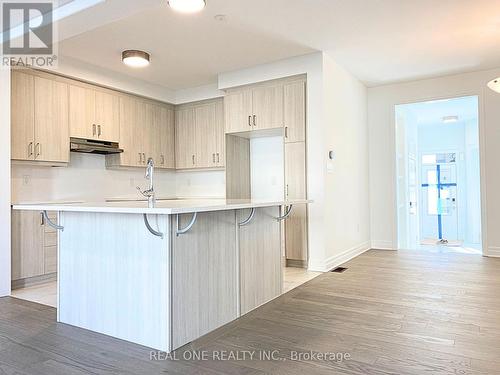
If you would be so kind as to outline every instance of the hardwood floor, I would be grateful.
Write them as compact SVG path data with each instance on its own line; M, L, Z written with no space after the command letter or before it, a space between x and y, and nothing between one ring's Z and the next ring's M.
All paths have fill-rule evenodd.
M0 373L35 374L282 374L500 374L500 260L475 255L408 251L397 252L372 250L345 264L348 270L343 273L325 273L241 318L187 345L174 353L177 360L150 360L150 349L66 325L55 323L56 309L8 297L0 299ZM331 358L291 360L297 351L305 356L311 351L317 354L327 352L349 355L349 359L337 360ZM186 360L195 353L206 353L209 358L229 352L240 357L227 360ZM277 355L280 359L270 360L258 359L261 350Z

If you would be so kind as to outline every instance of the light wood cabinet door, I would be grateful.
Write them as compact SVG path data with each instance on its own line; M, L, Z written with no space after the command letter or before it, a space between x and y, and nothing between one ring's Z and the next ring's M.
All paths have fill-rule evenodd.
M95 91L91 89L69 84L69 119L70 137L89 139L98 139L95 115Z
M154 106L150 103L139 101L138 108L138 122L136 126L138 127L137 131L142 134L141 138L142 142L141 148L143 155L142 164L146 165L148 159L152 157L155 163L158 163L160 148L159 137L155 135L156 130L154 120Z
M131 97L120 97L120 146L124 151L123 153L116 155L109 155L113 158L119 158L119 162L117 164L124 166L141 166L143 157L142 154L142 132L138 125L138 101Z
M11 158L18 160L34 160L34 77L31 75L18 72L20 71L12 70L11 95Z
M153 118L154 116L153 105L140 100L137 100L137 121L135 127L135 133L139 138L136 142L138 153L141 153L141 160L140 165L146 165L148 158L152 157L155 162L155 153L159 151L159 147L153 138L154 127Z
M174 112L173 110L162 106L155 106L155 128L160 142L160 146L158 158L159 163L157 165L161 168L171 169L175 168L175 135Z
M297 142L293 143L285 143L285 197L290 200L297 199L306 199L306 157L305 142Z
M305 142L306 126L306 91L305 82L301 81L299 82L293 82L284 85L284 115L285 137L285 142Z
M195 116L193 108L186 108L184 109L180 109L175 112L175 136L176 140L175 147L176 157L175 155L176 167L178 169L196 168L196 159L195 155L196 151L195 147L196 141L196 135Z
M286 259L289 259L307 262L307 208L305 204L301 204L299 205L294 205L290 214L285 221L285 237Z
M196 139L195 146L195 155L196 167L198 168L217 167L217 162L216 155L218 150L217 145L218 136L217 131L218 131L216 113L216 102L206 104L194 107L195 115L195 121L196 125L195 134Z
M224 96L224 113L225 133L234 133L250 131L253 127L252 96L252 90L242 90L240 91L230 92Z
M95 122L97 126L97 135L98 139L106 141L119 142L120 138L120 110L119 97L102 91L95 91Z
M282 288L281 243L280 229L281 225L276 219L279 215L279 207L256 208L253 220L247 225L239 227L240 271L240 304L241 314L244 314L280 295ZM239 210L237 216L240 223L249 216L249 210Z
M266 129L283 127L283 84L275 84L277 85L257 87L252 90L252 96L253 116L252 121L254 129Z
M216 142L216 167L225 167L225 140L224 109L224 104L223 100L221 100L216 102L216 108L215 106L216 114L216 128L215 132Z
M34 150L35 156L35 160L41 161L60 162L69 162L69 139L68 116L68 84L56 81L39 77L35 77L35 145Z
M12 269L11 279L14 280L43 275L44 269L43 234L44 230L42 218L40 213L35 211L24 211L12 210L12 257L11 261Z

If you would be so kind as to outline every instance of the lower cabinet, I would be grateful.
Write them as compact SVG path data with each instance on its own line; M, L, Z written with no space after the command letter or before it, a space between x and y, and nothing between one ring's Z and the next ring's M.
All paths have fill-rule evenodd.
M275 219L280 215L278 207L269 207L267 208L257 208L253 218L248 225L239 227L240 280L240 311L242 315L273 299L282 293L282 276L280 223ZM242 223L248 216L251 210L239 210L238 215L238 221Z
M52 228L46 224L41 214L36 211L24 211L12 210L12 256L11 260L12 264L12 281L17 280L26 279L48 275L57 271L57 232ZM48 215L51 221L57 222L57 212L49 212Z
M303 267L307 267L307 232L307 204L300 204L298 205L294 205L291 213L285 221L285 239L286 257L288 265L292 266Z

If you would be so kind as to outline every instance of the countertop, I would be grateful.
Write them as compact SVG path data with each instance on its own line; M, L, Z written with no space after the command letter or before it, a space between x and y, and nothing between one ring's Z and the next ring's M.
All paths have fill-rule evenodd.
M229 210L265 207L310 203L313 201L307 200L259 200L237 199L230 200L222 199L168 199L164 200L157 200L155 208L149 208L146 201L95 202L47 203L13 204L12 208L16 210L55 211L84 212L128 213L165 214L175 214Z

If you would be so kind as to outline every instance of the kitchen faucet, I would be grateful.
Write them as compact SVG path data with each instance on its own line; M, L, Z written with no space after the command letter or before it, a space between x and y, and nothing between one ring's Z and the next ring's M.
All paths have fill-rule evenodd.
M154 172L154 163L153 158L148 158L146 168L145 178L149 180L149 189L142 191L137 185L137 190L144 196L148 198L148 207L152 209L155 205L156 200L155 199L154 182L153 178Z

